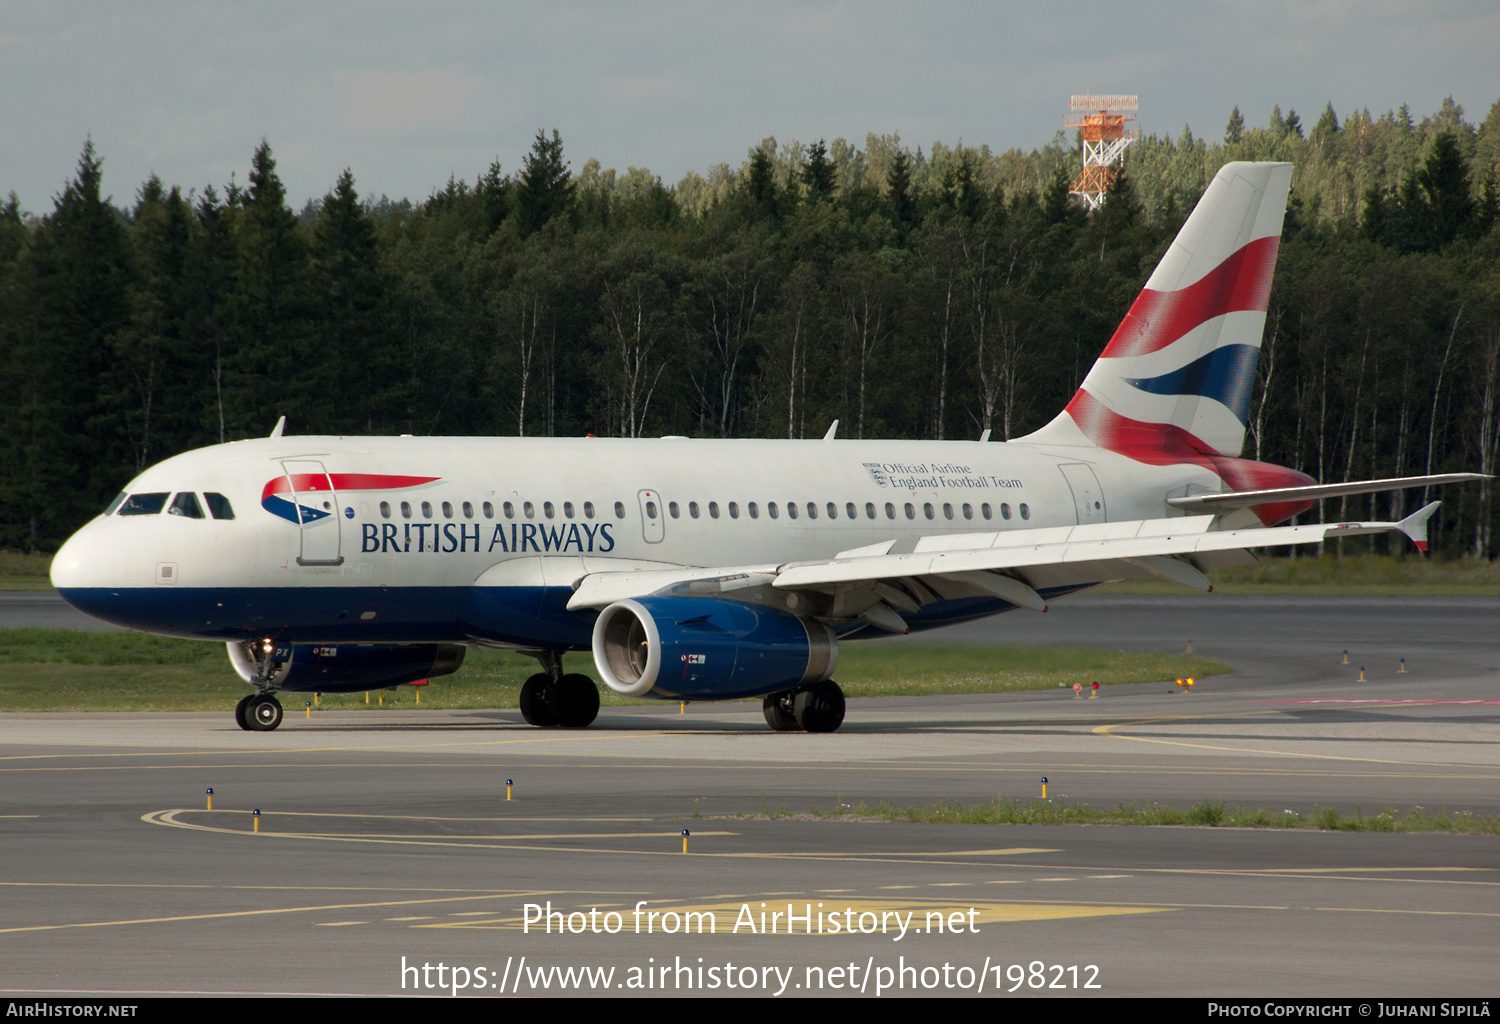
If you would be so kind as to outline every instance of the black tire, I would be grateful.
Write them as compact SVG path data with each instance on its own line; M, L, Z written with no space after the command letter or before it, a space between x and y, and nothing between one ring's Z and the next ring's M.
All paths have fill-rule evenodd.
M558 722L556 714L551 710L547 697L547 691L550 687L547 675L539 673L530 677L523 685L519 698L519 706L524 719L531 725L542 727L556 726Z
M780 732L800 731L793 705L794 694L789 690L765 695L763 699L763 711L766 722L772 730Z
M794 700L794 710L797 723L807 733L828 733L837 730L843 721L845 713L845 699L842 691L835 682L830 680L814 684L796 693Z
M253 731L273 731L281 724L283 717L283 710L278 700L271 694L264 694L254 697L246 707L245 717Z
M599 708L599 693L592 679L580 674L566 674L557 683L545 690L547 706L560 726L573 728L583 728L592 723L597 716Z
M247 716L247 709L249 704L254 698L255 694L250 694L240 699L235 708L234 714L236 723L243 730L251 730L252 727Z

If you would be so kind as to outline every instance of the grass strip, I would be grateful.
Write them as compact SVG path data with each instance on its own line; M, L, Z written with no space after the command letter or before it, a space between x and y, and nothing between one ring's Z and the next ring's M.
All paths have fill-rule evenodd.
M783 806L770 808L763 793L759 813L738 814L737 818L871 821L875 822L953 824L1181 826L1292 829L1358 832L1413 832L1476 835L1500 835L1500 815L1481 816L1467 811L1450 812L1444 807L1433 813L1418 805L1402 813L1386 805L1375 815L1366 815L1358 805L1350 816L1336 808L1314 805L1309 812L1287 809L1227 807L1222 799L1202 800L1187 810L1159 805L1120 804L1112 809L1096 809L1085 803L1073 803L1065 799L1025 801L1001 794L994 802L967 805L947 802L917 807L897 807L888 803L849 805L837 796L832 809L811 808L807 814L792 813Z
M227 709L250 689L232 670L222 644L171 639L130 632L87 633L56 629L0 630L0 711L178 711ZM1189 675L1201 678L1231 671L1223 664L1192 656L1100 651L1083 648L977 647L883 643L877 640L844 644L835 676L848 696L919 696L1083 687L1159 681ZM539 669L536 660L510 651L470 650L459 673L437 678L421 689L420 707L437 709L515 708L522 683ZM403 686L370 693L326 694L317 699L319 708L341 710L417 706L417 687ZM584 652L567 655L568 670L594 675L591 657ZM603 705L662 703L621 697L606 687L599 688ZM313 696L285 693L281 700L291 713Z

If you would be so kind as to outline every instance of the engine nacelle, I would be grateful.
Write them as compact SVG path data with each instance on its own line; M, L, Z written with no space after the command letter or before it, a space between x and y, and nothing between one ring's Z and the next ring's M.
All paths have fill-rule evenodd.
M272 653L273 669L269 684L273 689L297 692L337 693L379 689L450 674L459 670L467 650L458 644L416 644L412 645L348 644L315 645L275 643ZM258 680L264 641L226 644L233 668L244 681L252 683Z
M713 598L662 596L618 601L603 609L595 624L592 647L596 666L604 682L620 694L675 700L728 699L757 696L829 678L837 665L838 639L830 627L772 608Z

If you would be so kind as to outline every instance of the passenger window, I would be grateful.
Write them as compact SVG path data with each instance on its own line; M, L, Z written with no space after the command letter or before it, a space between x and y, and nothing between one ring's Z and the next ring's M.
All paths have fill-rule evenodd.
M614 506L615 512L617 519L625 519L625 508L624 503L620 501L615 501Z
M555 511L553 503L549 501L543 503L543 510L546 518L551 519L555 517Z
M838 511L836 503L830 501L827 505L827 510L828 518L833 519L837 518ZM854 518L853 512L851 510L850 518ZM850 510L854 507L850 504Z
M888 520L894 520L896 517L895 506L891 503L885 503L885 513Z
M113 515L116 511L126 499L128 495L124 492L122 492L114 498L103 514L106 516Z
M710 517L716 519L720 517L719 507L716 502L708 502L708 509Z
M442 504L442 511L445 518L449 519L453 519L453 507L451 502L445 501Z
M523 502L523 510L524 514L527 519L533 519L535 516L535 509L533 503L529 501Z
M194 519L204 519L204 514L195 494L191 492L180 492L173 500L168 510L169 514Z
M962 507L963 515L966 520L973 520L973 508L969 503L964 503Z
M654 501L648 500L645 507L646 513L648 519L656 519L658 516L658 512L656 504Z
M504 514L507 519L515 519L515 513L514 506L512 502L507 501L503 503L503 510Z
M909 520L915 519L916 514L914 505L911 503L905 503L904 508L906 518Z
M852 520L857 519L858 514L856 505L850 502L846 504L846 509L847 517Z
M402 517L409 520L412 516L412 509L409 502L404 501L400 503Z
M669 512L672 518L676 519L680 517L680 511L678 503L674 501L671 501L668 506Z
M421 510L424 517L429 519L432 518L433 514L432 506L430 502L425 501L421 503Z
M1002 503L1000 508L1002 519L1006 520L1010 520L1012 516L1011 508L1008 503Z
M123 516L146 515L156 515L161 512L169 496L169 492L152 492L131 495L121 506L118 514Z
M565 518L570 519L574 519L574 505L570 502L563 502L563 510Z
M943 508L944 515L946 519L951 520L954 518L954 510L951 503L944 503Z
M1022 520L1029 520L1029 507L1027 503L1020 503L1018 507Z
M688 507L691 518L696 519L700 517L699 505L694 501L690 501Z
M747 510L751 519L757 519L759 515L758 503L752 501L747 504Z
M983 503L981 506L981 512L984 519L988 520L992 518L992 509L989 503Z
M595 510L592 502L588 502L586 501L583 506L584 514L586 518L591 519L595 518Z
M494 515L494 509L492 503L488 502L484 502L482 505L482 510L483 514L486 519L493 519Z
M462 503L462 510L465 519L473 519L474 515L472 503L466 501Z
M390 503L387 501L381 501L379 504L379 508L382 518L388 519L391 518L392 512Z
M816 503L812 502L807 502L807 512L809 519L816 519L818 515L818 509Z
M235 517L229 500L221 494L213 492L205 492L204 497L208 505L211 516L216 520L233 520Z
M876 517L876 508L874 503L866 503L865 507L867 518L873 521Z
M787 505L787 512L789 519L796 519L798 516L798 509L795 502L789 502Z
M730 518L735 519L739 518L739 508L736 502L730 501L727 506Z
M769 502L767 506L768 517L774 520L778 518L779 514L777 503L773 502ZM754 507L752 502L752 511Z

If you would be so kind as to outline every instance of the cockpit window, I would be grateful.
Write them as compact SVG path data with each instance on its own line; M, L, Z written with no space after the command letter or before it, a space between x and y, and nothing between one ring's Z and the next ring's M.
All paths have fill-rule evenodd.
M110 503L103 516L109 516L115 513L128 496L126 492L122 492Z
M153 492L130 495L119 508L118 514L123 516L140 515L156 515L161 512L169 496L169 492Z
M169 514L194 519L204 519L204 514L196 495L192 492L180 492L175 497L168 510Z
M221 494L212 492L205 492L204 497L209 507L210 513L215 520L231 520L235 518L231 505L228 499Z

